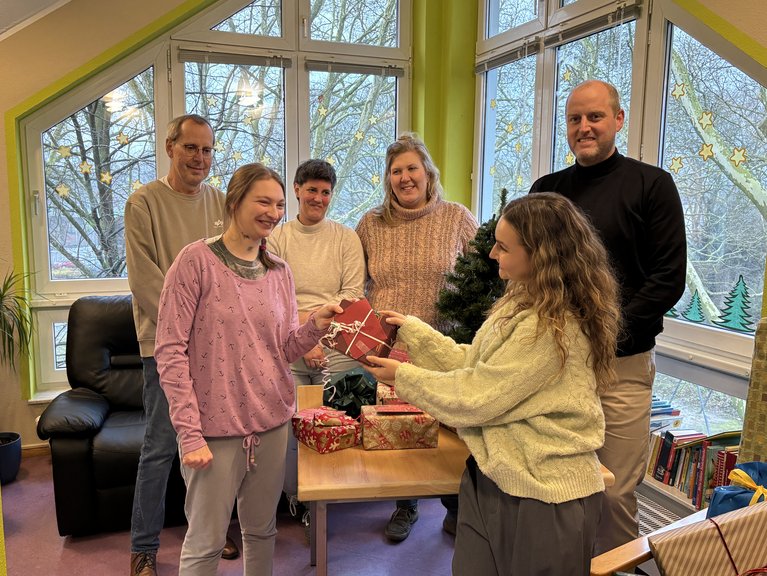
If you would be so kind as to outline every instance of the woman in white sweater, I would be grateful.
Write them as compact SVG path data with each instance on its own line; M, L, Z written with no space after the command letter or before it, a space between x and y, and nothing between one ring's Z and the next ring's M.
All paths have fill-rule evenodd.
M588 574L604 486L596 453L604 439L604 420L598 394L614 381L614 353L619 324L617 288L604 247L583 214L568 200L557 194L542 193L509 202L496 228L496 242L490 255L499 262L499 275L508 281L506 293L496 304L470 345L459 345L416 318L388 311L389 322L400 326L398 337L407 344L412 365L386 359L370 359L380 366L370 369L381 380L394 380L399 396L423 408L441 421L455 427L471 452L460 486L458 523L453 569L455 575L525 574L530 575Z

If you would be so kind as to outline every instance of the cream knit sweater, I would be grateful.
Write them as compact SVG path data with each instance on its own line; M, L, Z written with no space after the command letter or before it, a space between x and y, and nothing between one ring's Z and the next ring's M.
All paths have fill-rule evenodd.
M396 373L396 389L400 397L422 408L444 423L456 427L483 473L495 482L502 491L513 496L536 499L548 503L561 503L605 490L596 451L604 442L604 418L596 388L595 375L587 360L591 345L574 320L568 324L564 332L569 345L569 357L561 371L553 334L546 330L536 337L538 318L535 310L523 311L504 324L494 324L499 315L508 315L514 305L510 303L491 316L478 331L471 345L459 345L416 318L409 317L399 331L398 338L407 344L412 364L401 364Z
M460 204L434 197L421 209L405 209L394 202L394 213L398 221L396 226L389 226L378 216L371 212L365 214L356 229L364 250L367 264L368 280L366 286L366 296L374 309L389 309L416 316L432 326L436 324L436 303L440 290L445 286L445 273L453 270L457 256L469 250L469 242L474 238L477 228L476 220L468 209Z

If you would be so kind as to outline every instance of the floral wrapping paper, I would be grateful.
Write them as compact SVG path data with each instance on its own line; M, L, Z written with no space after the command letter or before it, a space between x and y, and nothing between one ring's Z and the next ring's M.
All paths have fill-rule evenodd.
M361 440L361 428L358 421L348 416L342 411L325 407L303 409L293 415L292 420L293 433L298 440L307 446L320 453L327 453L359 445Z
M764 537L767 532L767 501L723 514L706 520L648 537L650 547L662 576L736 576L752 569L767 566L767 547L764 542Z
M367 450L383 450L425 448L435 448L438 444L438 436L439 424L433 417L414 406L409 404L363 406L361 416L363 447Z
M376 405L387 405L408 404L407 402L399 398L395 390L394 386L378 381L376 391Z

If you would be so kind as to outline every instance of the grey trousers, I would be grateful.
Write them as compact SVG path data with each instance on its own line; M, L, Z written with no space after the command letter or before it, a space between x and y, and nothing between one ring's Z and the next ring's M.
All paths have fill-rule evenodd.
M601 509L602 493L558 504L548 504L534 499L514 497L503 492L479 470L471 457L460 483L457 531L452 569L455 576L588 576L597 526Z
M222 438L207 438L208 446L213 455L213 462L205 469L193 469L182 465L182 472L187 488L185 505L188 527L182 548L179 569L180 576L215 576L225 541L233 506L236 499L243 544L244 576L271 576L276 535L276 511L281 492L284 475L285 451L289 423L257 435L259 444L255 448L255 462L247 472L247 457L242 437Z

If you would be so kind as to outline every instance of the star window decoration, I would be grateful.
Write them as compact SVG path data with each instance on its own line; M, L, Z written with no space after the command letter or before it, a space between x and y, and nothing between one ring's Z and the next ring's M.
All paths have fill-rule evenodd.
M101 172L100 175L100 180L101 182L107 184L105 185L110 185L112 181L113 177L110 172L106 171L108 172Z
M682 157L673 157L670 165L669 166L669 170L675 173L676 174L678 174L683 167Z
M565 157L565 160L566 164L571 165L575 162L575 157L572 152L573 151L569 151Z
M679 84L675 84L674 88L671 94L678 101L681 97L686 95L686 85L683 83Z
M514 128L514 127L513 123L508 123L505 128L506 132L508 133L512 133Z
M56 193L62 198L66 198L69 197L70 193L70 189L66 184L62 183L55 188Z
M325 117L327 115L328 111L328 110L326 107L322 106L320 106L317 111L318 113L321 117Z
M142 184L140 180L134 180L132 184L131 185L131 190L134 191L135 191L141 188L142 186Z
M221 184L221 179L219 176L215 175L209 178L209 184L214 187L216 188L220 188Z
M517 153L521 152L522 148L522 146L520 142L516 142L514 148Z
M735 167L739 167L741 163L747 162L746 152L746 148L733 148L733 153L729 159Z
M362 131L357 131L354 135L354 139L358 141L361 141L364 137L364 135Z
M371 125L373 125L377 123L379 119L378 118L378 117L374 115L370 117L369 121Z
M214 149L218 152L224 152L225 148L223 142L219 141L214 145Z
M218 103L218 99L214 96L211 95L207 96L206 101L209 107L215 107Z
M86 160L86 161L81 162L79 165L79 169L82 174L90 174L93 166Z
M572 73L570 69L571 68L567 68L563 74L563 80L566 82L570 82L570 81L572 77Z
M327 162L332 166L334 166L336 161L334 157L328 157L324 160Z
M497 105L497 103L496 99L491 99L490 104L491 109L496 109Z
M242 160L243 159L243 155L241 151L237 151L233 153L232 157L235 162L238 162Z
M377 140L375 137L371 136L370 136L367 141L370 146L374 146L377 144Z
M705 130L709 127L713 126L713 115L711 111L703 112L698 120L698 122L703 130Z
M698 154L705 162L714 156L713 149L713 144L707 143L702 144Z
M129 142L129 138L125 133L121 131L116 137L117 142L121 145L127 145Z
M58 147L57 151L59 155L63 158L66 158L71 156L71 147L62 145Z
M489 174L492 176L495 176L496 172L496 168L494 164L493 166L491 166L489 170Z
M373 185L378 185L380 182L380 178L378 174L374 174L371 178L371 181Z

